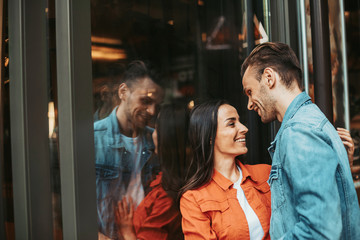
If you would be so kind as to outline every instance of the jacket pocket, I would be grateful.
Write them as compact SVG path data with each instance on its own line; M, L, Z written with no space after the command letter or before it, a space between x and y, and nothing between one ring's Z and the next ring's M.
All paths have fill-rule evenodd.
M281 181L282 167L279 165L273 165L271 169L271 170L268 182L270 186L271 192L271 206L273 211L277 210L279 208L284 204L285 200L282 183Z
M255 188L257 191L260 199L262 203L266 206L269 211L271 211L271 196L270 185L266 181L256 186L255 187Z
M107 166L96 164L96 176L98 179L107 180L111 180L115 179L119 177L119 169L111 166Z
M227 200L221 201L209 200L199 204L200 208L201 211L210 218L211 227L217 234L225 230L226 229L231 226L231 212L229 208L229 204Z

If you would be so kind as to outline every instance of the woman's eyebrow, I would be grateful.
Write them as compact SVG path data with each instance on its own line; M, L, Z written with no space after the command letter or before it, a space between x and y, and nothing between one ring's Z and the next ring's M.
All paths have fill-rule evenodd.
M235 121L237 119L235 117L231 117L224 120L226 121L223 122L230 121Z

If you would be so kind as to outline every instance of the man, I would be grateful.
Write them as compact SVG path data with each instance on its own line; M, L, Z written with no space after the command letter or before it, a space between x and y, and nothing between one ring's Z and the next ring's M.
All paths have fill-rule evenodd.
M272 213L270 227L270 235L272 239L360 239L360 214L359 205L351 174L346 151L335 129L316 105L312 103L310 97L303 91L302 74L296 54L285 44L281 43L267 43L257 46L244 62L241 70L244 92L249 97L248 109L256 111L261 118L262 122L267 123L276 119L283 123L269 149L272 159L272 167L269 179L272 196Z
M156 161L149 160L149 158L154 147L152 140L152 129L147 126L149 122L154 116L156 112L157 106L162 100L163 91L155 81L156 79L145 63L141 61L135 61L130 64L122 77L123 81L119 86L118 93L120 101L119 106L115 108L109 116L99 121L95 122L94 128L97 194L99 233L99 237L104 239L104 235L112 239L118 239L117 234L118 230L114 220L115 214L114 207L117 206L117 202L125 198L131 198L136 206L142 201L146 192L153 173L154 168L158 166Z

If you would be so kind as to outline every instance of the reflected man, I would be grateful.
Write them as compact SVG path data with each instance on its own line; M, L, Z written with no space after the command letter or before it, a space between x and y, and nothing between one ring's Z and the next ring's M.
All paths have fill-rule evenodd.
M143 200L153 173L158 164L155 160L150 158L154 145L152 139L152 135L153 129L147 126L150 120L155 116L158 104L162 101L163 96L163 92L160 86L155 82L157 78L153 71L142 61L131 62L122 77L122 82L119 86L118 92L120 103L112 112L109 116L99 121L95 122L94 127L95 155L98 217L99 231L99 236L105 236L113 239L117 239L117 229L114 218L115 214L114 208L123 197L132 198L136 206Z
M360 211L352 177L346 150L334 127L316 105L312 103L310 97L303 91L302 72L297 57L288 45L281 43L264 43L255 48L242 65L243 86L245 94L249 97L248 109L256 111L264 123L270 122L276 119L283 123L269 149L272 160L272 166L268 182L271 188L271 202L272 208L270 228L270 235L272 239L360 239Z

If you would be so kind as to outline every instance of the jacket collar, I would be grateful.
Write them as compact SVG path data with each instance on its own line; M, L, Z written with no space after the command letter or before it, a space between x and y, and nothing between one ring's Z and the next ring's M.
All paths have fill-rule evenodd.
M232 182L215 169L214 168L214 172L212 178L224 191L230 188L234 183ZM257 182L258 178L257 180L256 177L251 175L251 173L247 167L239 161L237 161L237 165L240 166L242 173L242 177L241 184L248 178L255 182Z
M114 108L114 109L111 113L107 118L107 123L106 123L108 128L107 130L108 142L109 146L115 148L123 148L124 146L124 141L121 139L125 136L120 132L120 126L118 120L116 116L116 112L118 108L118 106ZM152 141L152 136L153 129L149 127L145 127L139 134L140 139L141 138L144 148L149 149L154 149L154 145Z
M271 144L272 145L274 145L283 130L284 127L289 120L292 119L302 105L312 103L311 100L310 96L304 91L302 93L298 94L295 98L291 103L287 109L284 116L281 126L274 140Z

